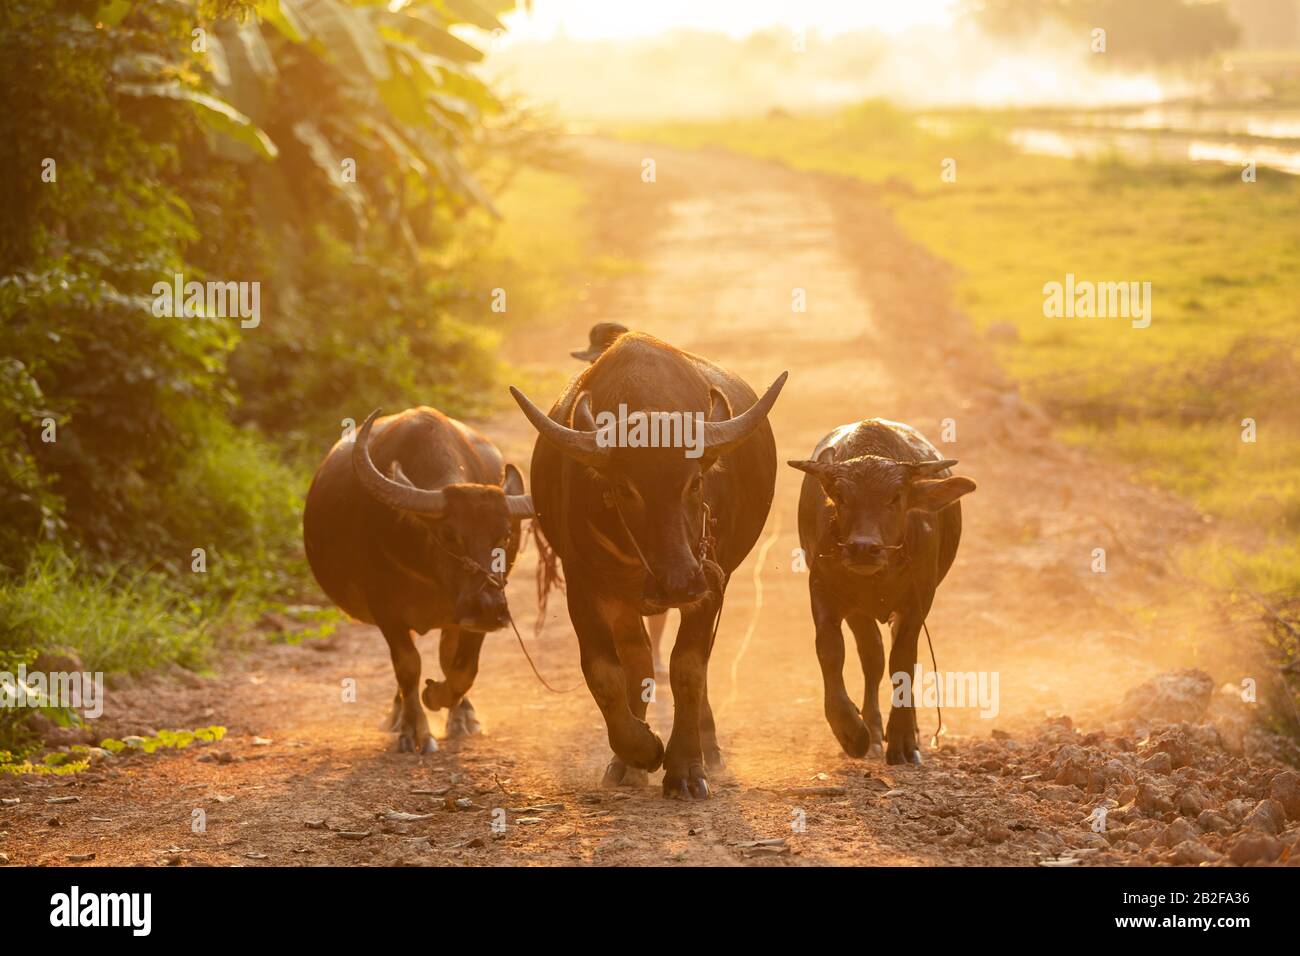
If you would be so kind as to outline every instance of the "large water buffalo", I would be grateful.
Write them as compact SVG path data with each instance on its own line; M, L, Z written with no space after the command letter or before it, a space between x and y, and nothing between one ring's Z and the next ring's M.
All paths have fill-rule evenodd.
M707 691L707 671L716 617L730 575L756 542L769 512L775 481L775 447L767 417L786 378L784 372L760 400L743 380L714 364L642 333L622 334L591 366L576 376L547 414L516 389L510 391L539 434L530 469L539 522L564 565L569 613L578 637L584 678L605 720L613 757L604 775L606 785L644 782L646 772L664 766L663 793L672 798L708 798L707 769L721 768L722 760ZM642 617L678 607L682 620L671 655L670 676L675 715L667 750L645 721L652 676L651 650Z
M467 694L476 675L483 635L509 623L504 584L519 545L521 521L533 515L519 470L505 463L493 444L474 430L430 407L417 407L382 419L372 412L353 440L338 441L320 466L308 493L303 521L306 553L316 579L328 596L351 617L379 626L389 646L398 686L387 728L397 733L400 751L426 753L438 750L420 700L431 709L449 708L448 735L476 733L480 726ZM420 695L421 659L410 632L422 633L440 627L440 659L445 681L429 680Z
M621 336L629 331L627 327L619 323L601 322L592 326L588 333L589 341L587 349L571 351L571 356L584 362L591 363L597 359ZM646 625L651 644L653 668L656 675L663 672L662 648L662 640L667 621L667 612L650 615L646 619Z
M960 497L976 489L973 480L952 476L953 460L944 459L920 433L906 425L876 418L835 429L818 444L811 460L787 462L805 474L799 504L799 535L809 566L809 583L818 657L823 676L825 716L842 747L850 756L879 755L886 737L888 763L921 763L914 699L893 700L887 734L883 734L877 695L886 660L877 622L892 621L890 675L915 673L918 637L939 585L954 561L961 533ZM860 713L846 691L843 676L845 651L841 623L846 619L853 633L867 684Z

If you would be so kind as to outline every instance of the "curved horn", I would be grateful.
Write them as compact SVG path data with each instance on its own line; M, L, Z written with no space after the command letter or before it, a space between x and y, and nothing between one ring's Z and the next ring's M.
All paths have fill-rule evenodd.
M534 518L536 514L531 495L525 494L523 495L506 495L506 501L508 512L511 518L522 519Z
M355 438L352 453L352 461L354 472L365 491L378 502L394 509L438 517L446 512L446 500L443 491L421 489L395 481L383 475L374 464L369 451L370 432L381 410L376 409L367 418Z
M767 417L788 377L788 372L783 372L757 402L740 414L723 422L704 422L704 442L705 450L714 455L721 455L731 450L747 439L750 435Z
M929 477L958 464L957 460L945 459L938 460L907 463L909 467L913 469L914 477L919 478Z
M528 399L518 388L510 386L510 393L535 429L561 452L582 463L599 468L607 462L611 448L598 445L596 431L581 431L569 428L554 421Z

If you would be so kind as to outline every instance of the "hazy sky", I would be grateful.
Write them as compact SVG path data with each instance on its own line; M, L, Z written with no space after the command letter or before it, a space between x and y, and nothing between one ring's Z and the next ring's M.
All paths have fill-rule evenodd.
M545 40L561 33L575 39L595 39L652 36L677 27L723 32L738 38L773 25L814 30L826 36L869 27L894 34L913 26L950 23L953 0L759 0L549 0L534 0L532 14L517 10L503 18L508 28L504 41Z

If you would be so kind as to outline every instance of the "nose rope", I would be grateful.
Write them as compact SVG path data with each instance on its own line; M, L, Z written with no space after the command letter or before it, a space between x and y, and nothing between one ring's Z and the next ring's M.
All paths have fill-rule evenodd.
M474 594L489 585L504 591L507 581L505 573L491 571L466 555L456 553L435 539L440 548L469 572L482 575L482 581ZM554 687L542 676L526 646L507 603L506 614L519 646L534 675L544 688L555 694L568 694L578 689L582 684L575 684L572 688L562 689Z
M510 611L507 605L507 617L517 640L518 644L535 676L545 689L558 695L568 694L578 690L582 685L582 681L566 689L560 689L553 686L542 676L528 650Z
M931 747L937 750L939 737L944 733L940 695L936 694L936 705L937 727L931 739ZM922 619L922 628L925 634L932 661L932 668L937 680L939 672L932 641L927 622L928 612ZM914 576L911 580L913 595L919 611L921 606L920 595ZM905 570L910 567L910 557L904 550L903 555L903 565Z
M710 531L712 520L711 510L708 503L704 502L702 508L702 522L700 539L694 556L702 563L713 560L713 550L716 542ZM615 497L611 495L610 502L624 532L632 544L633 548L647 575L654 576L649 564L636 538L632 533Z

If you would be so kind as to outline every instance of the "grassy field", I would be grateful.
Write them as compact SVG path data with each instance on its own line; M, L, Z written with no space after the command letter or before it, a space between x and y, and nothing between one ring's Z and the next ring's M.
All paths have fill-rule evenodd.
M1142 477L1189 497L1206 513L1256 530L1259 548L1181 556L1218 583L1230 584L1235 565L1255 587L1294 598L1300 590L1300 410L1294 400L1300 377L1300 284L1300 179L1260 168L1253 184L1228 166L1135 166L1118 154L1090 162L1022 155L1003 136L1017 120L1015 113L948 113L941 124L918 124L913 116L873 102L830 116L785 116L712 124L672 124L619 130L622 136L688 146L717 146L781 161L797 168L847 175L886 185L883 195L908 233L957 267L959 303L982 330L998 324L997 351L1006 368L1054 419L1061 435L1136 467ZM1151 282L1150 327L1135 329L1127 318L1045 318L1044 285L1067 275L1096 282ZM1243 419L1256 421L1257 441L1243 442ZM943 178L945 160L955 161L955 182Z

